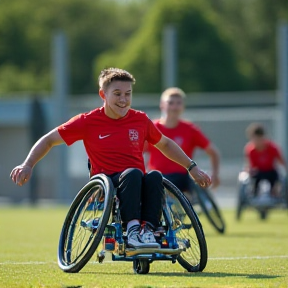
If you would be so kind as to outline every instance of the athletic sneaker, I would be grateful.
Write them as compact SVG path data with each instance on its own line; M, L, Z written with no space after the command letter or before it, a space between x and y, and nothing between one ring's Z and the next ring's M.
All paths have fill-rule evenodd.
M153 231L150 227L148 223L147 223L143 225L141 230L140 233L141 238L142 242L146 245L149 245L149 248L161 248L161 245L158 243L157 242L154 236Z
M140 225L133 225L127 232L127 241L128 247L136 248L141 246L143 243L139 234L140 229Z
M140 237L139 231L140 233L140 225L133 225L129 230L127 234L127 247L132 248L160 248L160 244L156 243L153 233L150 232L152 235L154 239L154 242L152 241L151 236L147 235L145 234L147 233L143 233ZM145 236L144 237L146 240L146 242L144 242L142 238L144 234ZM148 238L149 239L151 240L148 241ZM143 230L142 228L141 233Z

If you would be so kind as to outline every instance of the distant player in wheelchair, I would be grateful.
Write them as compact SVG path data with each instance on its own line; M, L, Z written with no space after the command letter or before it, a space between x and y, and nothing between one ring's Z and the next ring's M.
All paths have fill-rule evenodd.
M246 166L245 170L249 172L250 177L254 180L254 188L253 186L254 196L257 196L259 193L259 182L262 180L267 180L271 187L270 191L270 195L276 197L279 195L278 192L277 185L279 181L279 174L277 166L279 163L283 168L287 174L287 167L286 162L279 147L271 140L266 137L265 129L263 125L259 123L251 123L248 127L246 132L247 136L250 141L246 144L244 148L244 152L246 160Z
M279 202L287 202L287 164L278 145L267 137L264 126L260 123L251 123L246 130L246 134L249 141L244 147L245 165L244 171L240 173L238 178L240 186L237 216L239 219L242 206L246 204L259 207L262 219L266 217L266 212L265 207L267 208Z
M145 140L154 145L167 157L185 167L193 179L203 188L208 187L211 183L210 177L197 167L196 163L188 157L176 143L163 135L155 126L145 113L131 109L132 95L132 86L136 79L127 71L116 68L109 68L101 71L99 78L99 94L103 101L103 106L86 113L82 113L72 118L68 121L52 130L37 141L31 149L27 157L23 163L13 169L10 175L13 181L20 186L26 183L31 177L33 168L39 160L47 154L53 146L64 144L71 145L78 140L82 140L91 163L91 177L100 174L105 174L112 182L117 191L117 196L120 201L120 211L123 224L127 226L128 246L136 248L144 248L159 247L152 232L159 224L164 191L161 173L157 171L145 172L143 156L143 148Z

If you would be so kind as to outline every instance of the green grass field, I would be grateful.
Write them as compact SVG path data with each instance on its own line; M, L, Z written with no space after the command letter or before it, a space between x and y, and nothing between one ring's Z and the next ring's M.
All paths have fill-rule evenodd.
M270 213L267 220L261 221L255 211L244 211L242 220L238 223L235 219L234 211L230 210L223 211L227 226L227 232L223 235L218 234L206 221L204 216L200 217L206 236L209 258L205 270L201 273L188 273L177 263L173 264L167 261L156 261L151 264L149 275L138 275L133 273L131 262L113 262L105 259L103 264L94 263L96 256L77 274L68 274L61 271L57 264L57 256L58 240L62 224L67 211L68 207L44 208L9 208L1 207L0 212L0 288L35 287L87 288L98 287L135 287L139 288L150 287L213 287L259 287L288 288L288 215L287 210L275 210Z

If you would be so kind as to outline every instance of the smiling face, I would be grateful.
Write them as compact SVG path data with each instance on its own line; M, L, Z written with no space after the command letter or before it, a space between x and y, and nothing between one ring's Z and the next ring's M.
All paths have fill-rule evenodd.
M127 81L121 81L115 80L108 84L106 88L100 89L99 93L101 97L104 101L104 108L105 114L109 117L113 119L118 119L124 117L130 109L132 100L132 83Z

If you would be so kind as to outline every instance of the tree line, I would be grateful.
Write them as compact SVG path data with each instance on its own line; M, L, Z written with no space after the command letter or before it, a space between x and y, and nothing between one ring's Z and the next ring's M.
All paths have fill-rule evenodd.
M163 30L166 25L173 25L177 32L177 84L187 92L206 91L270 90L276 88L276 31L279 21L288 19L288 4L286 0L220 0L214 1L192 0L132 0L128 1L112 0L40 0L36 1L24 0L0 0L0 94L22 91L40 92L51 91L51 45L53 34L61 29L68 36L70 72L70 94L97 93L97 76L104 67L115 66L129 70L136 78L135 92L150 92L160 93L162 87L161 74L162 58L161 54Z

